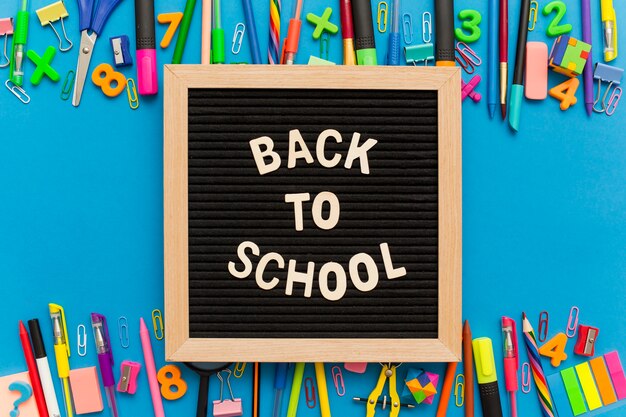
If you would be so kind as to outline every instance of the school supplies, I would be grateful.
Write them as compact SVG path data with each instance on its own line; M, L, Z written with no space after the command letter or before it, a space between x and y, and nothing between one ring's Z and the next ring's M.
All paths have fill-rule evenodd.
M592 54L589 54L583 72L584 93L585 107L588 117L593 113L594 94L593 93L593 68L592 70L593 59ZM592 38L591 11L590 0L581 0L582 32L582 41L588 44L593 48Z
M521 381L522 385L521 389L522 393L526 394L530 393L531 389L531 378L530 363L526 362L522 364Z
M281 0L270 0L269 34L268 51L268 59L270 65L280 64L280 32Z
M230 377L232 373L230 369L225 369L216 373L217 377L220 381L220 399L213 401L213 416L218 417L234 417L243 415L243 410L241 398L234 398L233 391L230 382ZM222 372L227 373L226 382L230 395L230 399L224 399L224 380L222 376Z
M304 379L305 400L307 407L311 409L315 408L317 404L317 398L315 386L313 379L310 376Z
M517 334L516 324L514 320L508 317L502 317L502 328L504 352L504 364L505 386L506 390L509 394L510 402L510 411L511 417L517 417L517 408L516 395L518 388L517 372L519 367L519 356Z
M484 417L502 417L502 410L499 393L493 348L491 338L482 337L473 340L473 351L482 409Z
M170 44L173 37L180 24L183 17L183 12L174 12L172 13L162 13L157 16L158 23L163 24L169 24L168 28L165 33L160 43L160 48L167 48Z
M547 311L542 311L539 316L539 321L538 332L537 337L538 341L543 343L547 339L548 331L549 319L549 315Z
M130 108L134 110L139 107L139 102L136 84L132 78L127 78L126 84L126 88L129 105Z
M193 14L195 8L196 0L187 0L184 11L174 52L171 63L174 64L179 64L181 63L190 26ZM210 62L204 60L206 57L206 51L203 55L203 61L204 65ZM203 38L207 38L209 36L203 36ZM205 28L203 25L203 31Z
M413 41L413 32L412 17L410 13L404 13L402 16L403 25L402 23L404 42L407 44L411 44Z
M23 69L26 50L26 45L28 33L29 14L28 9L28 0L19 0L19 9L16 16L15 25L12 42L12 49L10 67L9 80L16 86L21 87L23 84L24 69Z
M476 68L482 64L482 61L475 51L470 48L469 46L462 42L458 42L455 48L455 52L459 55L455 57L456 62L460 65L465 72L469 74L473 74Z
M366 415L369 417L373 417L375 414L375 409L383 390L387 380L389 381L390 410L389 417L397 417L400 410L400 400L396 388L397 364L389 363L387 364L381 364L382 368L376 385L375 387L368 397L368 400L366 406Z
M468 320L465 320L463 327L462 336L463 360L464 391L465 403L465 417L473 417L474 413L474 382L473 359L472 337L470 325Z
M245 372L245 370L247 363L245 362L237 362L234 367L233 372L233 376L236 378L241 378Z
M282 64L293 65L295 62L295 58L298 48L301 26L301 15L303 4L303 0L296 0L294 3L294 9L292 17L290 20L288 30L287 36L284 42L281 61Z
M406 46L404 49L405 60L408 65L412 65L416 66L420 63L424 63L425 66L427 66L429 61L434 61L434 46L431 42L427 44Z
M51 372L39 323L38 319L33 319L28 321L28 324L37 367L49 417L60 417L60 412L57 398L53 383Z
M605 354L604 358L606 362L607 368L612 380L616 395L618 400L626 399L626 379L624 371L617 351L612 351L612 352Z
M352 0L352 8L355 38L355 44L357 60L357 65L377 65L377 60L372 18L371 4L369 0Z
M579 325L578 332L578 338L574 348L574 353L578 355L585 356L593 356L595 351L595 345L597 337L599 333L599 329L595 327L584 325Z
M155 417L164 417L165 415L157 378L155 362L151 344L150 335L143 318L140 318L140 336L147 378L148 380Z
M377 8L377 28L380 33L385 33L387 30L388 19L389 9L388 3L385 1L379 1Z
M154 5L154 0L135 0L135 22L136 44L137 78L138 93L141 95L152 95L157 94L158 90L157 60L156 55L155 30Z
M319 394L321 417L331 417L330 407L325 373L324 364L317 361L314 366L315 370L316 378Z
M212 21L212 0L202 0L201 5L202 12L201 17L201 64L206 65L211 64L211 43L212 45L211 32L212 26L210 22ZM189 12L193 13L194 4Z
M456 40L467 43L477 42L481 35L481 30L479 26L482 20L481 14L477 10L469 9L461 10L458 15L459 19L463 21L461 28L456 28L455 32ZM466 34L463 29L468 30L470 34ZM496 22L494 17L493 23L495 26Z
M455 379L454 385L454 389L455 405L458 407L462 407L465 403L465 389L464 374L458 374ZM473 416L473 409L472 414Z
M154 309L152 312L152 317L153 329L156 340L164 340L164 328L163 317L162 312L158 309Z
M67 417L72 417L73 413L69 382L70 369L69 365L70 349L68 342L68 336L64 309L59 305L50 303L49 309L52 325L54 340L54 348L56 361L57 373L62 382L64 398L65 409Z
M432 17L430 12L423 12L422 17L422 38L424 43L430 43L432 39Z
M522 0L520 8L519 27L518 37L516 51L516 58L514 70L513 82L511 88L509 102L509 124L514 131L518 131L520 126L520 116L522 100L524 92L524 78L523 69L525 60L528 29L527 23L529 18L530 0Z
M343 43L343 65L356 65L356 55L354 47L354 30L352 12L352 5L351 0L340 0L340 15Z
M536 339L532 326L525 313L522 313L524 340L532 372L536 387L538 399L541 407L542 412L544 417L555 417L554 408L546 380L538 350Z
M596 96L593 108L594 112L603 113L607 112L611 99L607 104L607 98L614 84L620 85L624 70L623 69L607 65L600 63L596 63L594 74L594 79L596 79L598 84ZM603 96L602 94L602 83L608 83L608 86ZM601 103L601 108L597 108L597 103ZM619 87L614 88L613 96Z
M59 42L59 51L64 52L68 51L72 48L73 44L67 35L64 24L64 18L67 18L69 15L64 5L63 1L60 0L42 8L36 10L36 13L40 21L42 27L48 25L49 25L55 34ZM53 23L59 21L60 19L63 35L69 46L63 49L63 41L60 36Z
M293 377L290 398L288 406L287 417L295 417L296 415L302 384L305 364L300 362L296 363Z
M546 44L542 42L528 42L526 46L526 55L525 76L526 84L524 93L526 98L532 100L542 100L547 97L548 83L548 48Z
M286 386L287 379L288 363L277 363L276 365L274 383L274 404L273 408L272 417L279 417L281 410L282 398L284 390Z
M571 338L575 337L578 325L579 315L579 308L576 306L572 306L569 313L566 331L567 338Z
M346 362L348 363L344 363L344 367L347 371L360 374L365 373L365 372L367 368L367 363L365 362Z
M440 397L436 415L436 417L445 417L446 415L452 388L454 382L457 365L457 362L449 362L447 366Z
M498 49L498 14L497 10L498 4L498 0L488 0L489 23L488 38L488 71L487 98L488 110L490 118L493 119L498 101L498 84L497 82L499 74L497 53Z
M589 364L593 373L597 387L601 397L602 403L606 406L615 403L617 399L615 392L614 393L612 382L605 362L603 356L599 356L589 361Z
M556 15L546 30L546 34L551 37L559 36L571 32L573 28L571 24L560 24L560 22L564 16L566 12L566 5L563 1L559 0L555 0L545 5L542 11L543 15L547 16L554 11L556 12Z
M339 366L333 366L331 369L331 375L335 388L336 392L339 397L344 396L346 392L343 374Z
M327 7L321 16L318 16L312 13L308 13L306 17L307 21L315 26L315 28L312 35L315 40L319 39L321 37L322 33L327 32L331 34L335 34L338 33L339 28L334 24L329 21L332 14L332 8Z
M82 357L86 356L87 337L85 325L81 324L77 326L77 349L78 355Z
M400 65L400 59L401 43L399 30L400 20L400 0L394 0L392 11L392 15L391 28L389 36L388 50L387 55L387 65Z
M130 345L128 322L127 318L124 316L118 317L118 330L120 343L123 348L127 349Z
M32 387L28 383L21 381L11 383L8 387L8 392L19 392L19 398L13 402L13 410L9 412L10 417L20 417L20 411L19 409L22 403L26 402L32 396L33 392Z
M528 23L528 31L533 31L535 28L539 11L539 5L537 1L533 0L529 3L531 4Z
M109 97L117 97L124 89L126 85L126 78L122 73L114 71L111 65L104 63L97 66L94 70L91 78L93 83L100 88L105 95Z
M22 321L19 321L19 335L27 366L31 384L34 395L37 405L38 412L40 417L49 417L43 390L40 379L36 361L34 356L30 339L27 331Z
M30 386L30 380L28 372L23 372L19 373L0 376L0 390L3 394L0 397L0 410L4 410L3 413L6 412L5 417L9 416L10 410L14 410L14 404L22 399L26 399L19 404L20 414L24 416L37 416L37 407L35 399L32 396L32 387L31 390L31 397L26 398L24 390L12 390L10 387L17 383L22 383Z
M252 417L259 417L260 399L260 382L261 378L260 371L260 366L261 366L259 362L255 362L253 370L253 388L252 392L253 396L252 402L253 410Z
M231 52L236 55L240 52L244 37L246 28L244 23L239 22L235 27L235 28L232 40Z
M499 23L499 51L500 73L500 100L502 120L506 119L507 96L508 82L508 33L509 29L508 18L508 0L500 0Z
M455 66L454 22L453 0L435 0L435 41L436 53L435 57L437 66Z
M0 36L4 36L4 43L3 52L6 62L0 64L0 68L4 68L10 65L11 61L7 53L8 36L13 34L13 18L2 18L0 21Z
M388 400L386 395L384 395L382 401L380 398L376 403L376 405L381 405L383 410L385 409L388 404ZM401 403L400 406L401 407L412 409L417 407L413 404L409 404ZM368 402L367 398L356 397L352 397L353 401L364 402Z
M400 399L401 403L406 403L414 401L418 404L432 404L437 393L437 387L439 379L439 375L419 369L410 368L407 373L403 390Z
M56 82L60 81L60 76L58 73L50 64L56 53L56 48L52 46L48 46L43 56L39 56L34 50L30 49L27 52L27 56L32 62L37 67L31 76L30 80L33 85L39 85L43 79L44 75L49 77L51 81Z
M157 379L161 385L160 393L167 400L173 401L181 398L186 394L187 388L186 382L181 378L182 374L179 367L173 364L169 364L162 367L157 374ZM177 388L174 390L171 388L173 387Z
M121 363L120 379L117 386L117 391L120 392L130 394L135 394L137 389L137 379L141 368L141 364L131 361L126 360Z
M74 405L77 415L99 412L103 411L104 408L101 393L101 389L97 373L96 367L87 367L89 368L74 369L70 371L69 377Z
M575 77L581 74L587 62L588 57L591 51L591 45L574 38L566 35L561 35L555 41L549 56L549 65L554 71L569 77Z
M462 102L469 96L474 102L478 103L482 99L482 95L474 90L478 85L480 83L481 79L480 75L475 75L467 84L461 78L462 91L461 89L462 97Z
M128 36L124 35L111 37L109 39L113 52L114 63L116 67L124 67L132 65L133 61L130 50L130 42Z
M221 0L213 0L213 8L212 6L213 13L211 37L212 50L211 51L211 64L225 64L225 34L222 25Z
M613 0L600 0L601 16L603 27L603 31L604 35L603 39L604 43L604 61L609 62L617 58L618 52L616 17L615 11L613 7Z
M113 417L118 417L118 412L115 397L115 379L113 373L113 364L114 364L110 341L109 333L106 319L103 315L96 313L92 313L91 316L92 327L94 332L94 336L100 371L109 406L111 409ZM122 83L122 88L125 86Z
M244 15L248 29L249 35L250 47L252 58L252 64L262 64L260 49L257 36L256 23L252 6L251 0L242 0Z

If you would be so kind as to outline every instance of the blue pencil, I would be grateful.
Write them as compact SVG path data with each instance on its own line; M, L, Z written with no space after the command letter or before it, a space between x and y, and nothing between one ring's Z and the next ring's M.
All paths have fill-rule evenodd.
M498 92L498 79L499 75L498 68L499 62L497 52L498 54L498 22L499 17L497 7L498 0L489 0L489 16L488 61L487 101L488 105L489 116L493 119L499 99Z
M251 2L251 0L242 0L243 4L244 12L247 28L247 33L250 40L250 45L252 57L252 64L261 64L261 54L259 45L258 40L255 20Z

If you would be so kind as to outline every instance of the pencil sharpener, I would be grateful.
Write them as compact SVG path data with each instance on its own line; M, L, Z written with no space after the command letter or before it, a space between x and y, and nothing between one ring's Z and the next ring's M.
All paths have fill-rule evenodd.
M121 364L121 377L117 387L117 391L129 394L135 394L137 387L137 377L142 366L138 363L130 361L123 361Z
M123 67L132 65L133 63L132 57L130 49L130 42L128 36L124 35L120 35L122 36L111 37L110 41L113 51L114 63L116 67Z

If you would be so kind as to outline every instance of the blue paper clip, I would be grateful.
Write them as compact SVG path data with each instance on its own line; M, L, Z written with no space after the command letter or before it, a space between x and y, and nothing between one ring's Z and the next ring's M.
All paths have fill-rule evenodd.
M408 13L404 13L402 18L403 22L403 32L404 40L406 44L411 44L413 41L413 31L412 18L410 14Z
M245 24L240 22L236 25L234 33L232 40L232 45L231 50L233 54L237 55L240 51L245 33L246 28Z

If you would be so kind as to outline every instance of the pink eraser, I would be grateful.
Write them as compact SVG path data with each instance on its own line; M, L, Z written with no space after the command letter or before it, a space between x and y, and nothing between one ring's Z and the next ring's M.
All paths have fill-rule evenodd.
M547 98L548 84L548 48L546 44L542 42L527 42L526 47L525 87L525 98L533 100L543 100Z
M617 351L613 351L604 355L609 374L610 374L616 394L619 400L626 398L626 377Z
M76 414L85 414L104 411L100 385L96 367L89 367L70 370L70 383Z
M365 372L367 367L367 362L363 363L359 362L357 363L344 363L344 368L348 371L361 374Z

